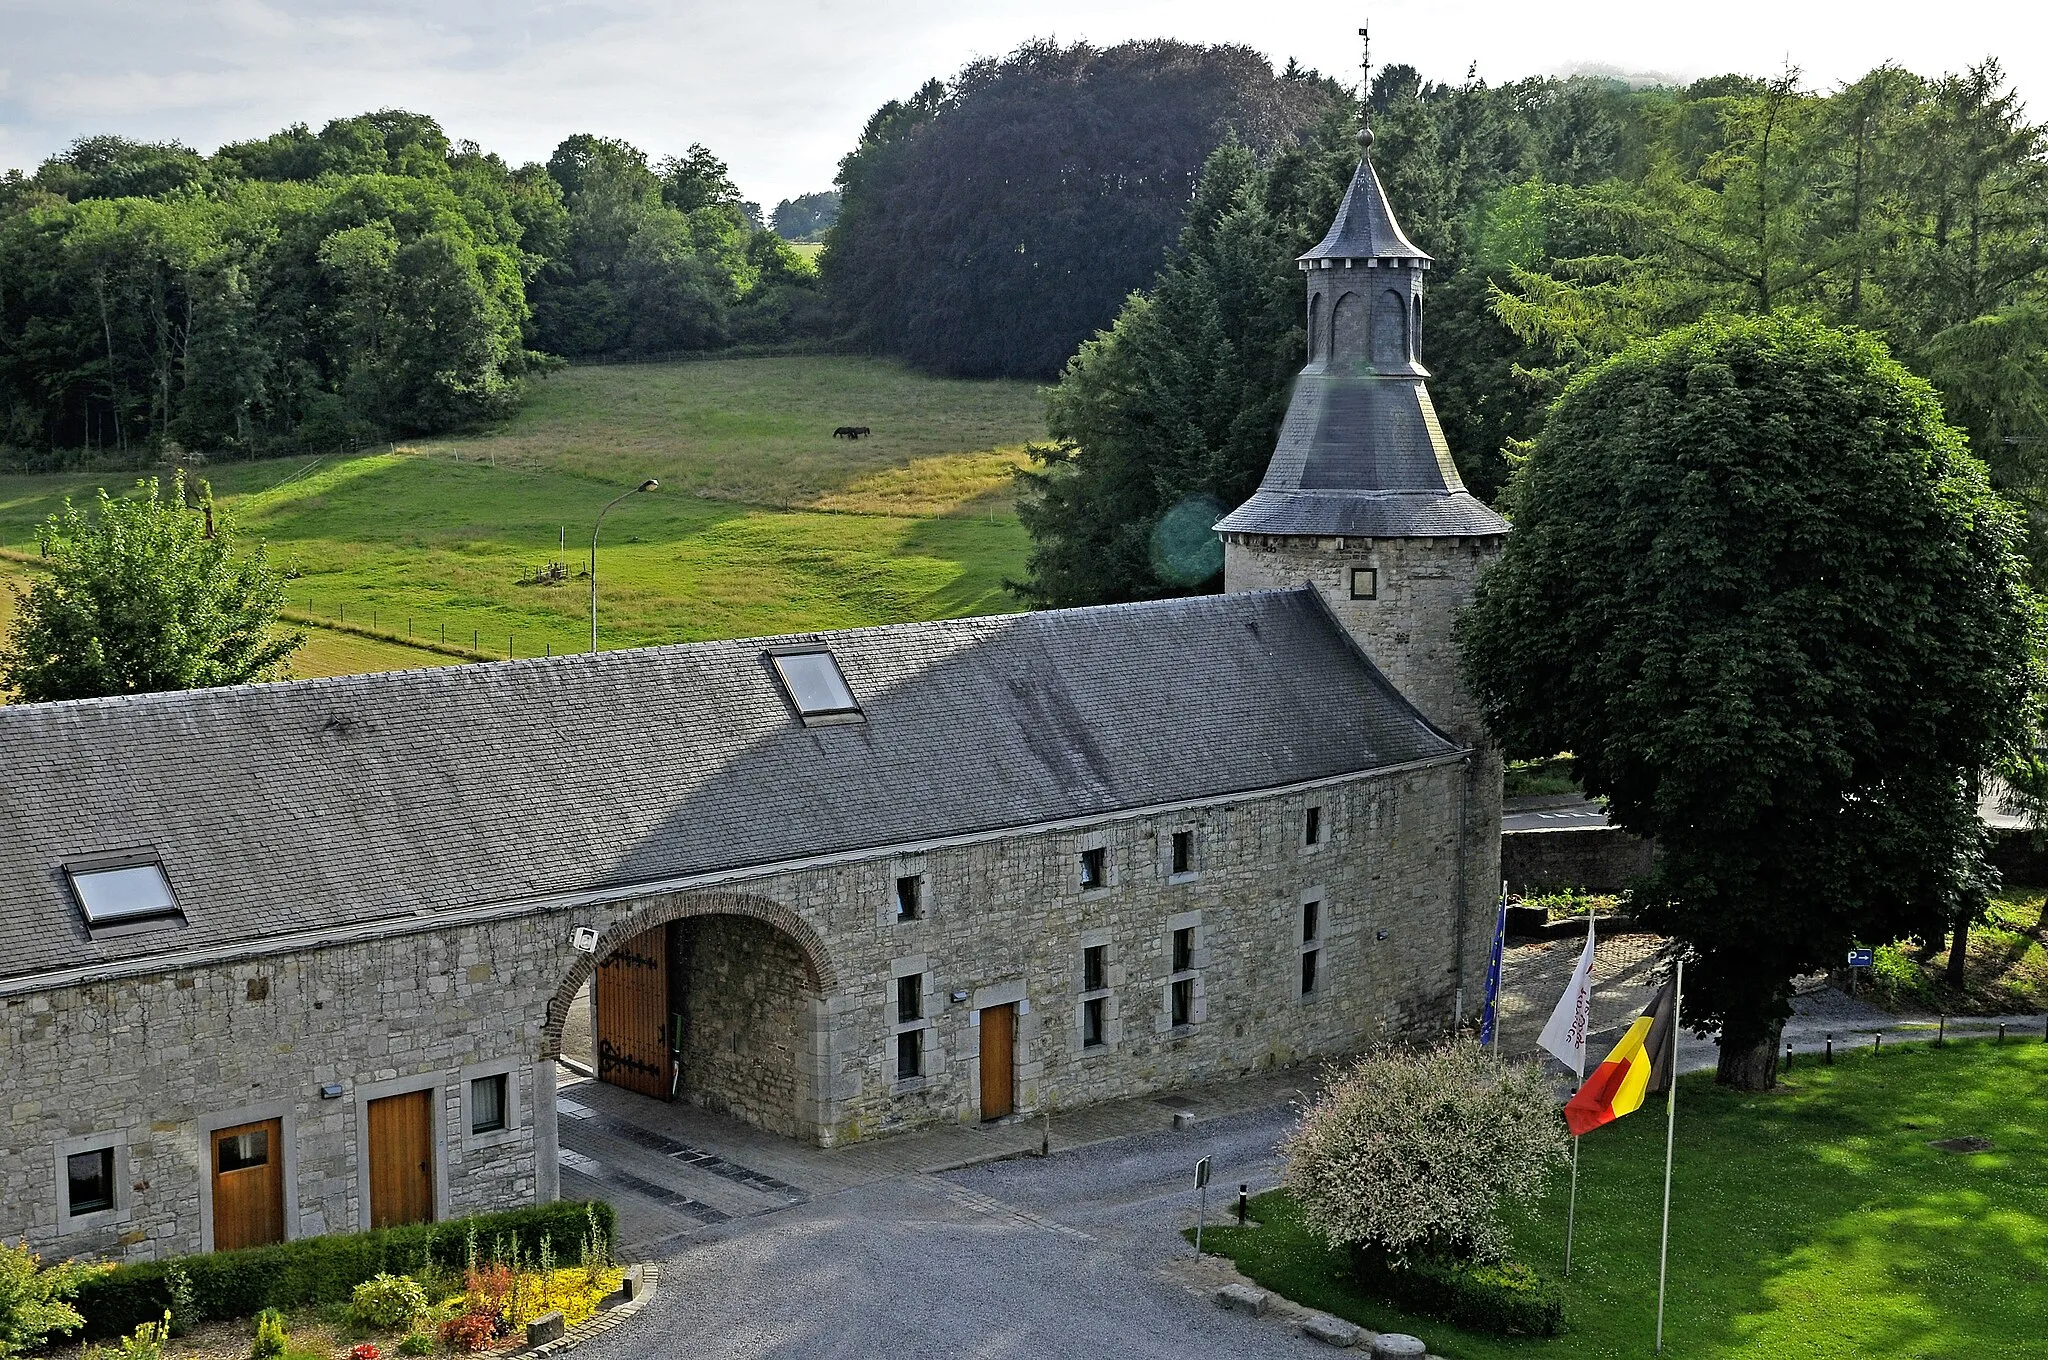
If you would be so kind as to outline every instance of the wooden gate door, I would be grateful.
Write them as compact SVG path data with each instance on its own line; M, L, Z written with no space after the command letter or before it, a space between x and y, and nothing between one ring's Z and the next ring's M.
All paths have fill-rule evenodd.
M980 1010L980 1094L981 1116L984 1121L1002 1118L1013 1113L1015 1100L1014 1082L1015 1004L1009 1004Z
M628 941L599 963L594 990L597 1068L599 1079L659 1099L670 1099L672 1091L666 927L656 927Z
M431 1090L422 1090L371 1101L368 1106L368 1128L371 1218L372 1229L435 1220Z
M281 1120L274 1119L217 1130L212 1136L213 1194L213 1249L229 1250L284 1241Z

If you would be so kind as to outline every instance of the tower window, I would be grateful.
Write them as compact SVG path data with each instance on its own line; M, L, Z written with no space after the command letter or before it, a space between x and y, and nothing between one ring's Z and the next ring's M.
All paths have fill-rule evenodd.
M1322 810L1320 806L1311 806L1306 809L1304 821L1304 845L1312 847L1321 843L1321 818Z
M1082 850L1080 857L1080 880L1082 889L1094 889L1106 886L1106 873L1105 850L1099 847Z
M1192 1023L1193 979L1182 979L1171 984L1171 1005L1170 1024L1176 1028L1186 1027Z
M1097 945L1084 949L1083 968L1083 992L1100 991L1106 989L1106 946Z
M1375 599L1377 595L1377 572L1375 567L1352 567L1350 573L1350 596L1354 599Z
M895 885L896 916L899 921L919 919L922 913L921 890L921 877L916 875L897 877Z
M1193 832L1184 830L1174 832L1171 839L1170 872L1174 875L1186 875L1193 871Z
M1100 1047L1106 1042L1106 998L1094 997L1083 1002L1083 1034L1082 1041L1084 1047Z
M910 1029L896 1035L896 1075L899 1080L908 1080L922 1075L923 1029Z
M1172 941L1172 972L1179 973L1190 971L1193 967L1193 953L1194 929L1190 927L1174 931Z
M897 978L897 1006L899 1023L915 1022L923 1018L923 986L924 978L921 973Z

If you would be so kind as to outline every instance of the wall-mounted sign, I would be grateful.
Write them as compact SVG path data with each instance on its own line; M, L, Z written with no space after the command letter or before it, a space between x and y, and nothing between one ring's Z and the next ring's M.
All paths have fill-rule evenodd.
M599 933L596 929L588 927L576 927L572 934L572 944L576 950L586 953L594 953L598 943Z

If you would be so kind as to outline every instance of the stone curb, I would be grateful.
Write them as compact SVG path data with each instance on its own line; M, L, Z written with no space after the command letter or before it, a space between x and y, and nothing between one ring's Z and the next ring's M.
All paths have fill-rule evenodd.
M621 1325L639 1311L655 1296L658 1280L658 1264L647 1262L637 1267L642 1272L641 1285L633 1298L610 1309L601 1311L571 1328L561 1338L536 1346L518 1348L505 1354L509 1357L550 1357L572 1349Z

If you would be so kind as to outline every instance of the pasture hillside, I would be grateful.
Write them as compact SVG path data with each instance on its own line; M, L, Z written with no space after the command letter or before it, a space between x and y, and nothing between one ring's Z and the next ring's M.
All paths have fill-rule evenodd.
M267 541L273 560L291 569L290 612L305 619L343 621L399 643L410 636L499 657L588 647L587 559L592 518L609 499L651 475L661 490L627 500L606 518L599 564L601 644L611 647L878 624L1016 609L1002 581L1022 574L1027 541L1013 511L1010 474L1043 428L1038 392L1027 383L946 381L914 374L889 361L839 356L571 368L535 381L521 414L485 435L405 443L347 456L212 465L200 471L249 535ZM0 547L33 554L35 526L69 498L129 486L134 473L0 475ZM424 653L321 630L299 673L423 664ZM837 425L867 425L874 434L857 442L833 438Z

